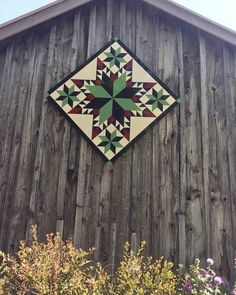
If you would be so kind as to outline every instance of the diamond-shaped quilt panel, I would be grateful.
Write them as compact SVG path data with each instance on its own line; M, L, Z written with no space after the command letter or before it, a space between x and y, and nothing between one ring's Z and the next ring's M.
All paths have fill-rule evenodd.
M166 112L175 105L178 98L149 70L144 66L124 44L119 41L112 41L91 58L85 64L56 86L49 91L49 96L63 112L80 130L106 160L113 161L123 151L140 135L144 132L147 127L153 124Z

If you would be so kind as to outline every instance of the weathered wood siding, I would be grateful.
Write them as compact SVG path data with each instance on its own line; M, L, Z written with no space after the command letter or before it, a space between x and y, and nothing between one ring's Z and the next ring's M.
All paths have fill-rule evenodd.
M96 247L95 258L108 264L112 272L122 255L124 241L130 241L134 250L142 240L147 241L146 253L158 257L162 255L176 262L189 263L196 257L212 257L221 271L228 275L231 269L236 246L236 49L228 44L180 21L138 0L105 1L99 0L79 8L74 11L14 37L0 49L0 238L0 248L10 252L15 251L20 239L30 238L30 225L37 223L41 238L45 233L59 231L65 239L72 238L77 246L84 248ZM132 51L179 95L185 99L169 113L111 166L104 161L46 98L46 91L81 64L110 40L111 36L118 36Z

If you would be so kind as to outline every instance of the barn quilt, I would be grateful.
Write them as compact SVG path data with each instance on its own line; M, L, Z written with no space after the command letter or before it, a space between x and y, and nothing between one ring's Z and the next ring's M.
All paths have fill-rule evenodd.
M86 63L49 91L49 97L78 128L87 139L107 161L113 161L136 139L146 130L146 128L152 125L177 103L178 97L162 82L120 41L115 40L110 42L103 48L86 62Z

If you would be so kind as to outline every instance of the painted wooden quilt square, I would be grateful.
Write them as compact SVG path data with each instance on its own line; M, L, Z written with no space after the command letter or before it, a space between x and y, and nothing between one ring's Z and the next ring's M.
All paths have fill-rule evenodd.
M113 161L136 139L150 126L164 115L169 110L176 104L178 97L145 66L124 44L119 41L112 41L103 48L86 62L86 63L49 91L49 97L80 130L89 141L106 160Z

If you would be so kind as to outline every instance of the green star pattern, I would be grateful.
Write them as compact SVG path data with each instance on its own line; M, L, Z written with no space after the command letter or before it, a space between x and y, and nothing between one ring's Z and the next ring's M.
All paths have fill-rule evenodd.
M60 96L55 100L62 101L62 107L63 107L67 104L71 106L69 107L73 107L73 103L76 102L80 101L79 100L77 97L77 95L80 93L74 90L74 85L69 88L65 85L64 86L64 90L59 90L57 91Z
M107 58L103 61L108 62L109 62L110 69L113 65L115 65L119 68L121 63L125 63L124 56L126 55L125 53L121 53L121 48L119 48L116 50L114 50L111 46L111 51L109 52L104 52L104 54L105 54Z
M152 95L148 94L147 97L150 100L146 103L152 106L152 111L156 110L158 107L162 112L164 106L169 106L169 103L165 100L170 96L168 95L164 95L163 93L163 89L159 90L158 92L154 89L152 89Z
M106 135L104 136L99 136L100 140L101 138L101 143L97 145L103 147L104 147L104 152L107 153L110 149L115 155L116 149L117 148L121 148L122 146L119 142L122 138L121 136L117 136L117 132L116 130L111 133L107 130L106 131Z
M127 91L126 82L126 74L124 73L118 78L114 81L111 81L106 75L106 80L109 82L108 86L103 85L93 86L87 86L87 89L94 95L95 99L89 104L88 103L87 107L103 106L100 109L99 125L107 120L111 116L113 112L113 107L120 108L124 110L134 111L138 111L141 109L131 100L131 96L135 94L136 88L129 89L131 91Z

